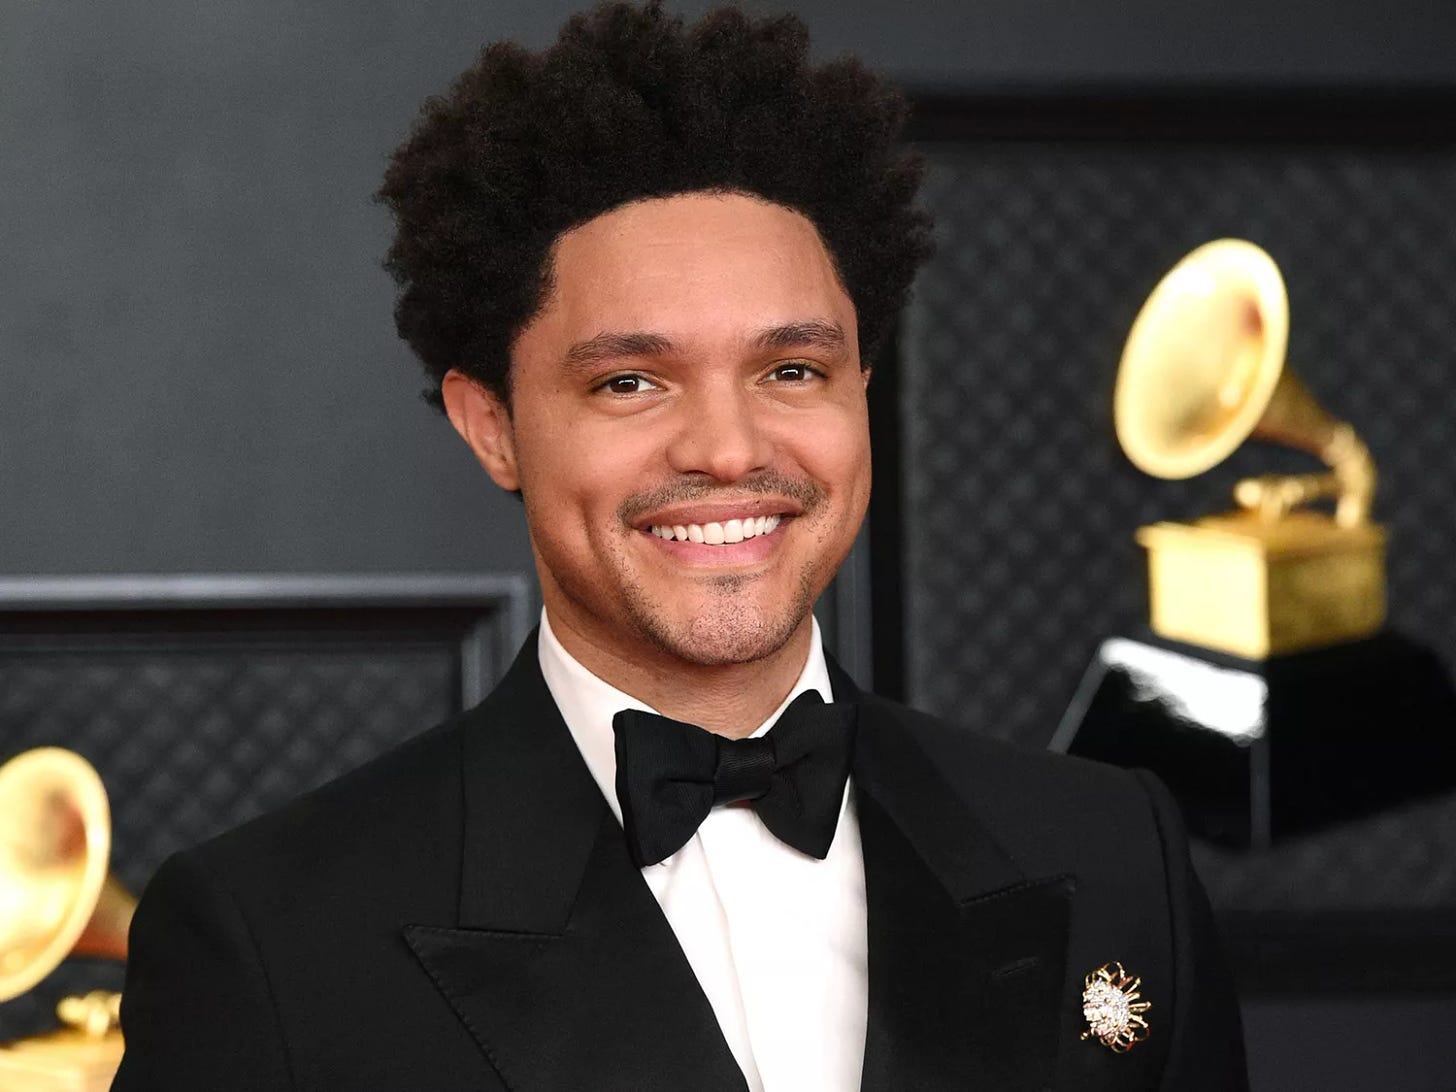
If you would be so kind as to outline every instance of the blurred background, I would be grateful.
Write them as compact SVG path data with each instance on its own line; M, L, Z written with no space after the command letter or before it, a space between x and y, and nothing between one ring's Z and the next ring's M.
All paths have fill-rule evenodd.
M138 891L164 854L350 766L483 690L529 626L537 600L517 503L493 489L444 421L419 399L419 371L391 327L392 284L380 268L390 224L370 196L424 96L444 87L486 41L507 37L544 47L573 6L556 0L38 3L0 0L0 454L0 760L42 741L76 747L99 767L113 798L117 870ZM1382 473L1375 517L1389 527L1391 624L1456 665L1456 555L1449 502L1456 489L1456 7L1443 0L1188 0L980 0L958 4L805 1L744 6L803 15L821 58L856 52L911 92L939 245L873 384L877 469L872 523L821 615L832 643L862 682L1000 737L1045 747L1100 640L1141 626L1147 611L1137 525L1220 510L1240 474L1307 467L1284 454L1247 451L1187 484L1149 480L1125 462L1111 433L1111 394L1123 337L1158 276L1191 247L1222 234L1253 238L1281 263L1292 299L1291 364L1333 413L1355 422ZM1197 846L1197 861L1221 916L1234 923L1256 1090L1456 1089L1456 801L1433 799L1243 857ZM1257 972L1266 934L1331 972L1282 978ZM0 1040L43 1025L51 994L0 1004ZM63 969L51 992L111 974L84 964ZM1387 974L1393 936L1423 973ZM691 17L712 4L668 4Z

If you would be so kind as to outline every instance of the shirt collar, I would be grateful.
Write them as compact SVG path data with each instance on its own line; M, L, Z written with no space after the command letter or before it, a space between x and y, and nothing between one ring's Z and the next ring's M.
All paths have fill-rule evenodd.
M547 614L543 608L539 630L538 655L545 682L591 774L620 823L622 818L615 787L615 740L612 723L615 713L628 708L657 713L650 706L609 684L589 671L563 647L551 628ZM817 619L812 619L811 645L804 667L790 692L773 712L752 734L755 738L765 733L791 701L807 690L817 690L827 703L834 700Z

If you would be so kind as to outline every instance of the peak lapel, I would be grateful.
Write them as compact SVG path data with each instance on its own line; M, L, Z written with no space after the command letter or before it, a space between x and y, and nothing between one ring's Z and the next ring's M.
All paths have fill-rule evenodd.
M530 639L503 683L465 725L462 744L466 807L459 926L406 926L405 937L423 967L513 1092L568 1088L662 1092L687 1088L741 1092L745 1086L711 1009L658 905L628 855L622 833L580 757L539 673L535 639Z
M1030 879L1023 875L904 727L896 708L869 696L861 701L854 773L866 872L869 955L869 1005L863 1092L959 1090L974 1087L1018 1092L1050 1088L1053 1079L1062 1006L1072 878Z

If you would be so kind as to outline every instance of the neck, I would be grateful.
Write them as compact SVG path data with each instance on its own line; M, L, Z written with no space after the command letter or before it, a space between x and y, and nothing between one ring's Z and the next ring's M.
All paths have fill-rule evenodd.
M668 717L698 725L703 729L732 738L746 738L774 712L787 696L805 667L813 635L812 619L807 615L785 644L767 656L745 663L705 665L682 660L655 646L634 642L625 648L621 643L604 640L562 613L554 612L547 606L551 630L566 651L595 676Z

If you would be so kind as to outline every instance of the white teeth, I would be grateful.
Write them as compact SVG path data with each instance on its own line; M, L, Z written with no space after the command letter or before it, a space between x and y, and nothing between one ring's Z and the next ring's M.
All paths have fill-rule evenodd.
M781 515L731 519L724 522L710 522L702 524L672 525L653 525L649 527L650 534L668 541L688 541L713 545L732 544L774 532L781 522Z

